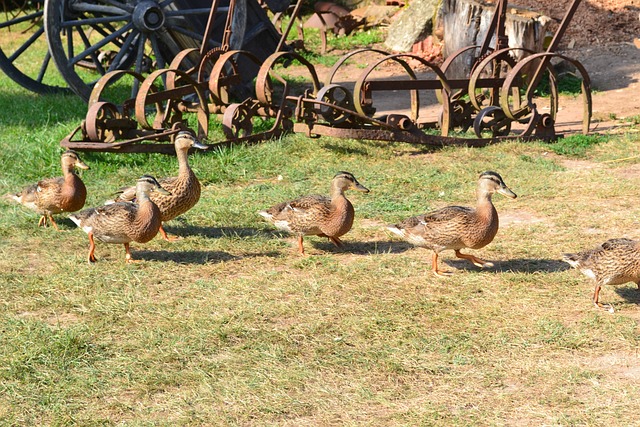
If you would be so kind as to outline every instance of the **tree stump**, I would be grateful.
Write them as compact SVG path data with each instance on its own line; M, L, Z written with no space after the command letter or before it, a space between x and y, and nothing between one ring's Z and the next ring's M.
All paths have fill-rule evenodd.
M482 45L496 8L494 4L486 3L473 0L444 0L438 17L439 25L443 31L444 48L443 53L445 58L465 46ZM525 48L537 53L543 51L543 47L547 26L551 18L529 10L510 6L507 12L505 23L505 33L509 40L507 45L512 48ZM462 54L460 59L453 62L447 73L447 77L454 78L467 78L470 74L476 52L471 50ZM530 54L522 51L515 51L513 55L514 59L519 60ZM490 46L496 47L495 34Z

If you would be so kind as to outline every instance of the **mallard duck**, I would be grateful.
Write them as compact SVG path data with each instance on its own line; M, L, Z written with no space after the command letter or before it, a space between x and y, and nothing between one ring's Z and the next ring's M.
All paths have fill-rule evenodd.
M354 218L354 208L350 201L345 197L344 192L350 189L368 193L368 189L359 183L351 173L342 171L336 174L332 180L330 197L319 195L308 195L289 201L281 203L259 213L279 229L298 235L298 247L300 254L304 255L303 236L308 235L315 235L328 238L335 246L342 246L342 242L339 238L351 229Z
M54 227L59 230L52 215L64 212L74 212L84 207L87 191L85 185L75 172L75 168L88 170L89 166L84 163L76 152L72 150L66 150L61 157L61 162L63 177L44 179L26 188L19 193L6 196L37 212L41 215L37 226L46 226L48 219Z
M476 208L458 206L450 206L422 215L409 218L397 224L386 227L391 231L416 246L428 248L433 250L432 263L432 272L438 276L446 276L452 273L441 271L438 267L438 256L441 251L449 249L454 250L457 257L471 261L475 265L482 268L494 266L491 262L484 261L470 254L464 254L459 251L464 248L479 249L490 243L497 233L499 226L499 220L497 212L492 202L492 195L497 192L510 198L518 197L505 184L501 176L497 172L487 171L480 175L477 188L477 204Z
M176 136L174 142L179 168L178 176L157 179L161 186L168 191L170 195L157 192L151 194L151 198L160 210L162 223L171 220L191 209L199 200L201 192L200 183L190 167L188 161L188 153L190 148L207 149L207 146L201 143L188 131L181 131ZM134 201L136 197L136 186L121 188L115 202L128 201ZM168 241L179 239L178 237L169 238L161 224L159 232L163 238Z
M137 180L136 189L136 202L116 202L99 207L86 209L69 217L74 222L88 234L90 244L88 258L89 263L96 262L94 237L100 241L105 243L124 244L126 253L125 261L128 263L132 261L129 245L130 242L146 243L155 237L161 225L161 217L160 210L152 200L150 196L156 192L165 195L169 195L168 191L163 188L153 176L145 175Z
M624 238L606 240L594 249L578 253L571 253L563 254L563 260L579 270L585 275L595 281L595 288L592 300L596 307L613 309L609 306L605 306L599 302L599 293L602 285L618 285L630 282L635 282L640 290L640 242Z

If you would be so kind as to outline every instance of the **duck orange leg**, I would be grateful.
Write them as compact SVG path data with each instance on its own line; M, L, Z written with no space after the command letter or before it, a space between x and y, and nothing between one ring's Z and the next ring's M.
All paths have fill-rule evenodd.
M434 251L432 257L432 270L433 274L439 277L445 277L450 276L453 274L451 272L439 270L438 265L438 253Z
M493 263L485 261L474 256L470 254L464 254L459 251L460 250L455 250L455 255L459 258L468 260L480 268L493 267L494 265Z
M168 235L161 225L159 229L159 233L160 233L162 238L165 240L170 242L182 239L182 238L178 236L174 236L170 237Z
M605 305L599 302L599 295L601 288L601 284L597 283L594 291L593 298L593 302L596 307L607 310L613 314L614 310L613 306L609 304Z
M129 243L124 243L125 251L126 252L125 261L127 263L136 263L140 261L136 260L133 259L130 251L130 247Z
M330 241L337 247L341 247L343 246L343 242L337 237L335 237L327 236Z
M90 244L89 248L88 261L90 263L96 262L96 258L94 254L95 250L95 243L93 235L93 233L88 233L89 240Z
M298 238L298 248L301 255L305 255L303 243L303 235L299 235Z
M53 218L53 216L49 214L48 216L51 223L57 231L60 231L56 223Z

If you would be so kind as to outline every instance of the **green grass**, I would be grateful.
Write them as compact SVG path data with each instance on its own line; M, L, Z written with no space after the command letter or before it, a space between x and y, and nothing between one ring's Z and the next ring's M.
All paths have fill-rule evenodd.
M597 144L601 144L609 140L610 136L596 134L592 135L575 134L558 140L558 141L550 145L551 149L557 154L576 157L581 157L585 156L589 148Z
M2 198L0 210L0 425L262 426L571 425L606 426L639 424L634 398L640 390L637 379L639 296L634 284L603 288L600 299L617 307L614 315L594 309L590 301L593 283L560 261L562 252L586 249L611 237L637 237L640 147L637 134L624 135L567 137L554 144L509 142L481 148L447 148L435 151L400 143L289 136L251 146L237 146L191 156L190 163L203 184L202 199L192 210L167 224L168 232L185 237L172 244L157 238L144 245L132 244L133 256L142 262L126 266L122 246L97 243L97 264L87 265L87 235L62 216L58 218L62 232L36 227L37 215ZM0 103L12 106L0 110L1 194L17 191L43 177L59 175L59 141L83 120L86 107L75 97L29 95L0 75ZM383 225L449 204L473 205L477 175L487 169L499 172L519 198L511 201L496 194L494 201L502 223L495 241L474 253L495 263L495 267L483 271L444 252L441 265L456 274L443 280L430 275L430 252L393 239ZM261 221L256 211L300 194L327 193L331 177L339 170L350 170L372 193L349 193L357 218L340 251L321 238L305 237L306 257L298 256L294 240ZM87 206L100 205L113 191L146 173L161 177L176 174L175 157L153 154L80 153L92 169L81 173L89 191Z

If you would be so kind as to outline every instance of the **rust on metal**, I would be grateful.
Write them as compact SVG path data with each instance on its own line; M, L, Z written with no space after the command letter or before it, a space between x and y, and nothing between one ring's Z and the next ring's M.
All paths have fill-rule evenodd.
M455 52L440 67L413 54L390 54L376 49L362 49L346 54L333 67L322 84L314 66L285 45L287 29L276 51L262 62L250 51L228 49L231 18L225 24L223 48L183 50L175 57L169 68L156 70L146 77L130 71L115 71L105 74L93 88L85 121L61 142L64 147L89 151L174 153L171 136L182 130L190 130L209 143L209 148L239 143L255 143L291 132L299 132L312 137L324 136L404 142L432 147L459 146L479 147L511 139L529 140L533 139L554 140L560 136L554 131L558 106L557 77L550 61L554 59L566 60L574 65L582 77L582 94L584 102L583 132L588 134L592 110L590 80L585 68L576 60L553 51L581 0L574 0L548 50L541 53L526 51L527 56L517 62L512 55L516 48L508 48L505 39L504 20L506 12L506 0L499 0L488 32L481 46L469 46ZM378 114L373 94L385 91L395 91L411 101L409 114ZM380 55L349 86L336 81L336 75L348 61L366 51ZM311 85L298 94L276 69L294 60L306 67ZM430 122L421 120L419 91L434 91L440 105L439 120ZM453 62L469 51L474 51L476 60L468 78L447 79L447 71ZM117 102L108 101L108 89L127 74L139 88L127 99ZM407 74L400 80L375 80L370 77L374 69L386 63L398 63ZM534 92L543 74L548 75L550 86L549 106L542 108L535 103ZM222 123L222 139L214 143L209 130L209 121L214 114ZM408 64L417 62L436 78L419 79L417 72ZM270 119L272 123L269 129L256 132L254 118ZM247 75L238 64L242 61L251 63L259 68L255 75ZM466 132L471 127L476 136L450 136L455 128ZM497 45L491 49L489 42L497 36ZM531 78L524 74L530 69L536 70ZM229 10L234 10L236 0L230 0ZM519 133L512 132L512 124L518 124ZM247 90L247 82L252 82L253 87ZM293 10L299 12L299 0ZM207 26L205 36L213 30Z

